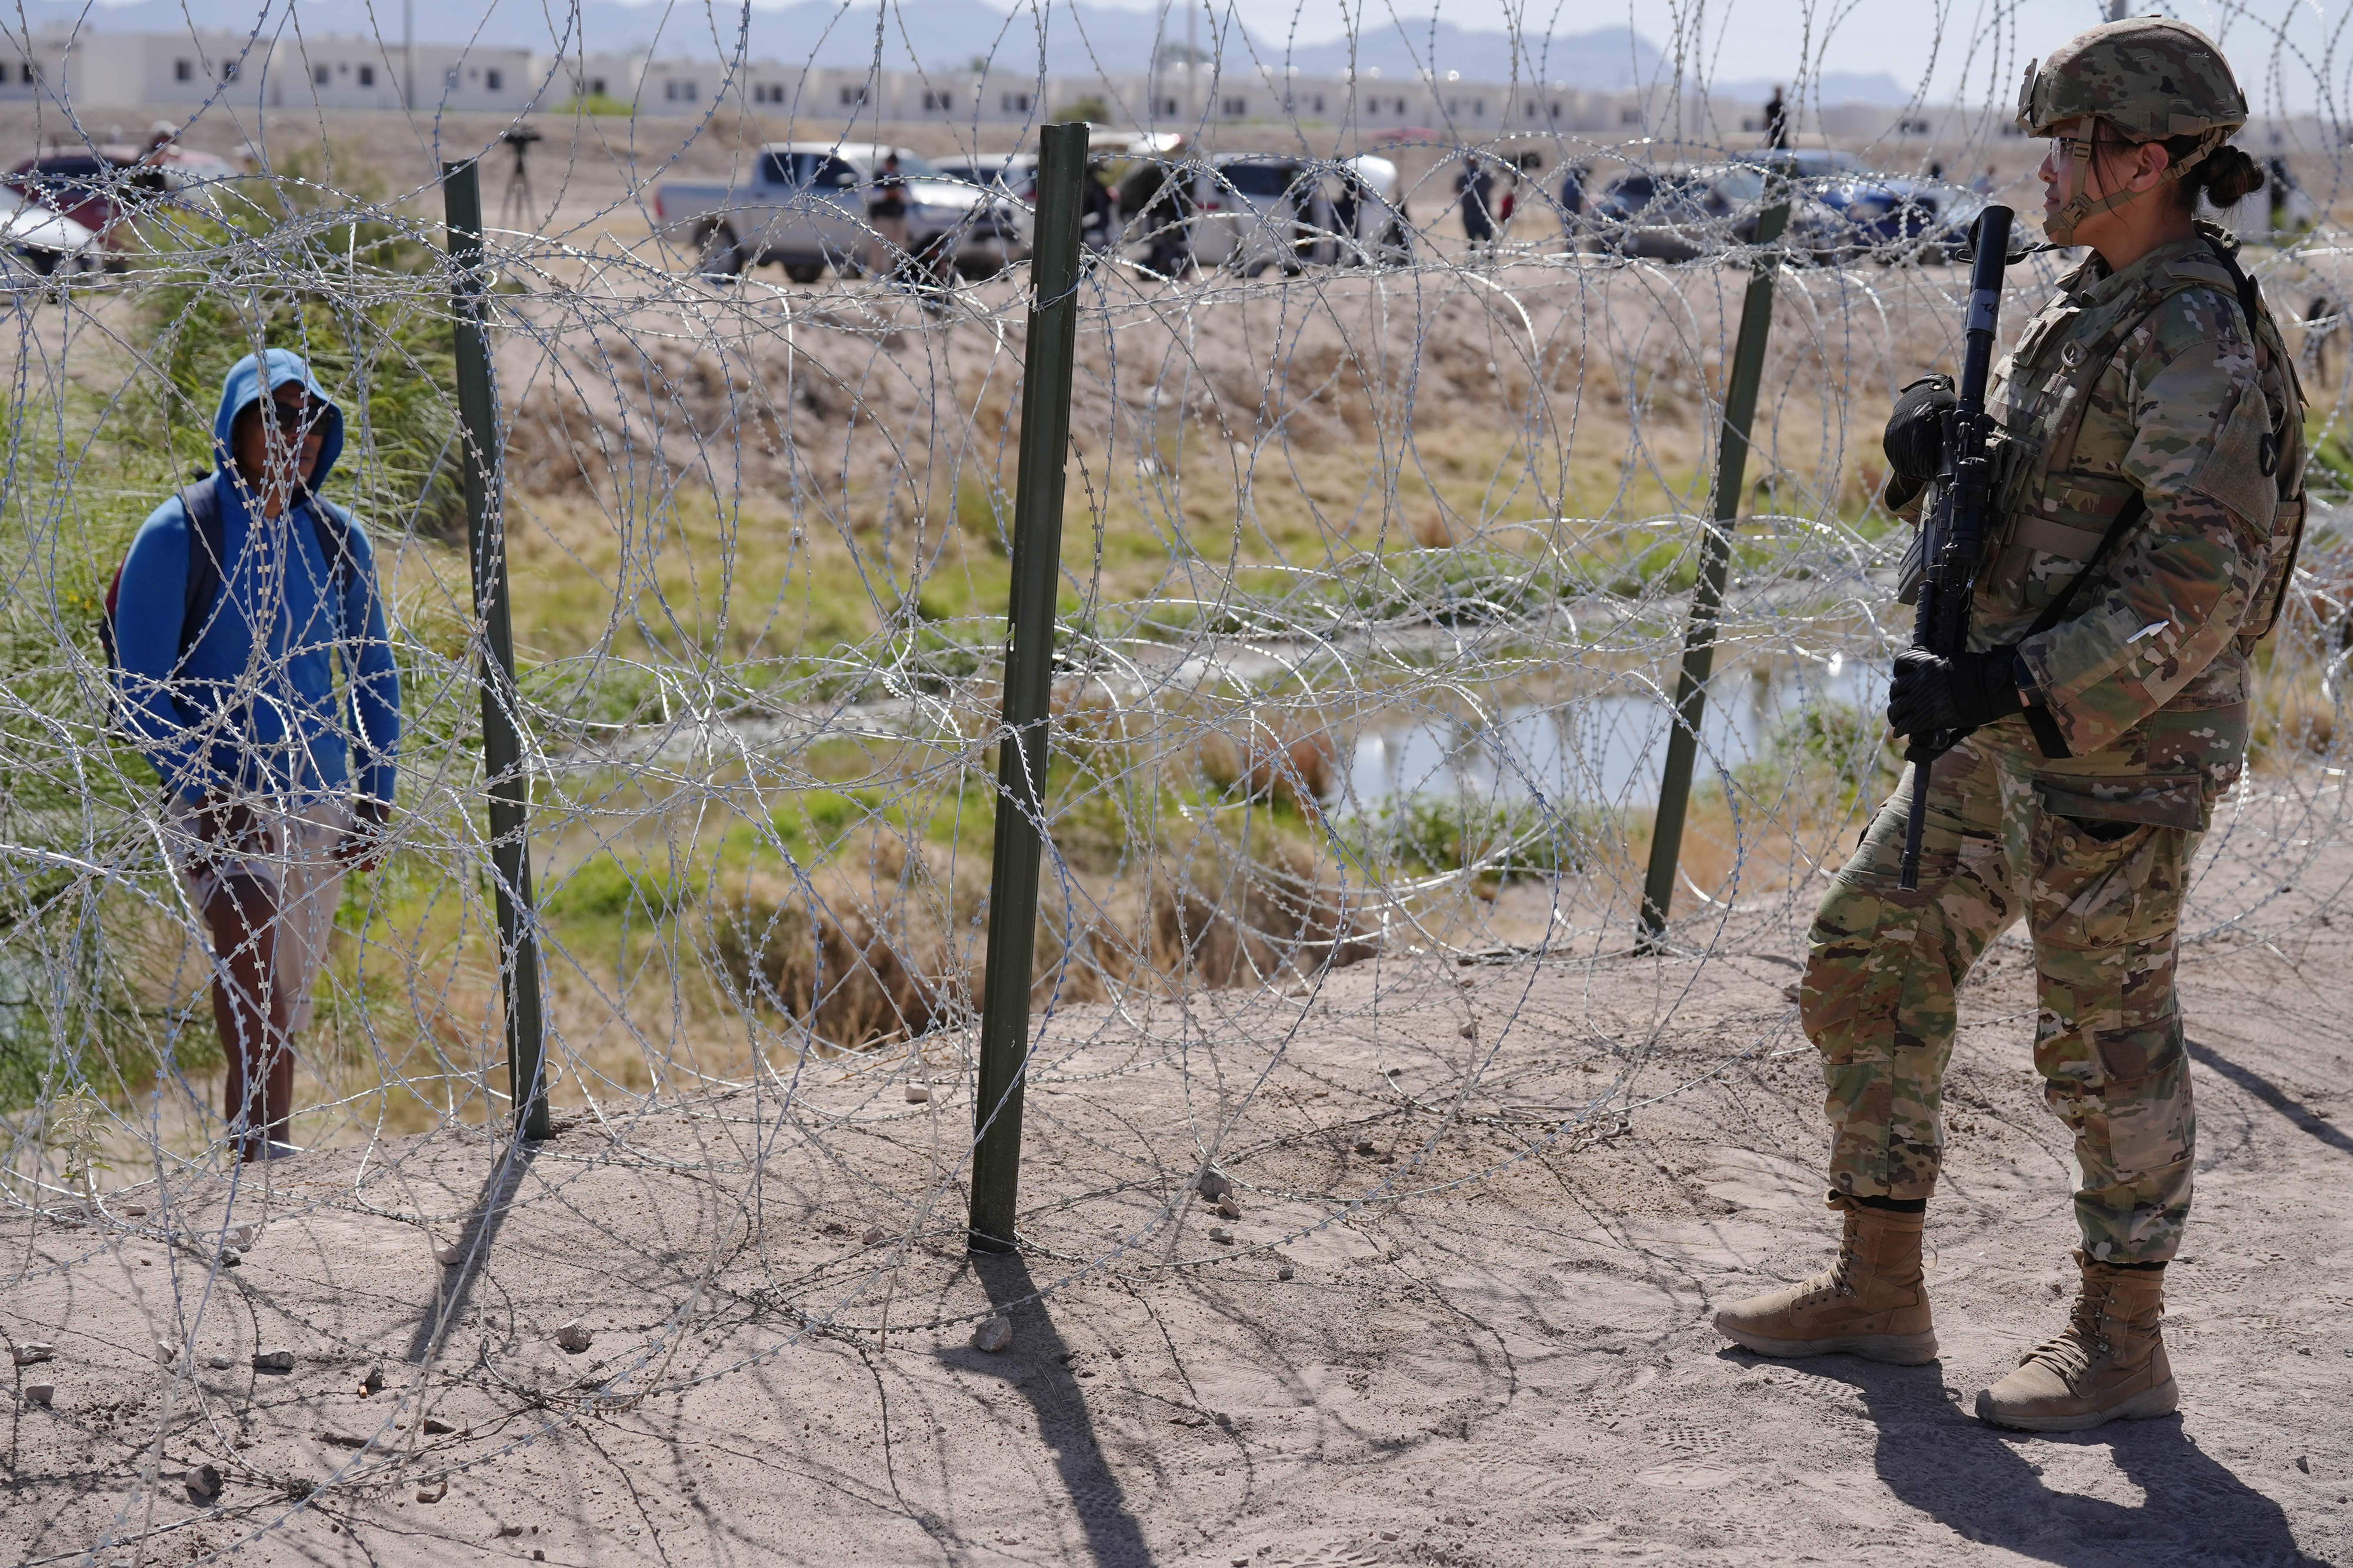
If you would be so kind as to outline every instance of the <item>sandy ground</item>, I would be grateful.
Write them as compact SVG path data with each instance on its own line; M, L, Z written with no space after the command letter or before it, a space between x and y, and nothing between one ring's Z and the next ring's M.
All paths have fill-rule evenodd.
M2181 1564L2353 1562L2353 1219L2348 942L2274 899L2267 942L2215 937L2185 955L2201 1141L2197 1215L2171 1283L2166 1331L2186 1396L2182 1415L2061 1439L1997 1433L1965 1414L1976 1390L2060 1324L2071 1241L2066 1146L2027 1068L2031 971L2013 937L1970 984L1948 1096L1949 1177L1931 1215L1941 1363L1769 1363L1719 1346L1706 1322L1718 1301L1817 1267L1828 1249L1817 1077L1783 993L1793 973L1786 919L1726 928L1711 962L1627 956L1473 967L1395 955L1332 976L1314 996L1211 993L1176 1014L1063 1013L1030 1101L1020 1257L975 1264L960 1247L965 1088L917 1057L806 1074L781 1120L775 1084L659 1111L586 1119L514 1164L455 1133L300 1157L228 1202L210 1178L115 1194L116 1223L11 1222L0 1325L57 1351L19 1378L55 1384L54 1406L17 1409L0 1555L11 1561L425 1563L1525 1563L1559 1562ZM1237 1183L1240 1219L1186 1196L1204 1141ZM239 1268L209 1267L225 1223L261 1227ZM973 1349L973 1327L1002 1305L1015 1329L1009 1350ZM182 1474L208 1462L225 1477L216 1504L192 1504ZM248 1370L257 1348L295 1352L290 1374ZM575 1356L550 1342L575 1316L595 1340Z

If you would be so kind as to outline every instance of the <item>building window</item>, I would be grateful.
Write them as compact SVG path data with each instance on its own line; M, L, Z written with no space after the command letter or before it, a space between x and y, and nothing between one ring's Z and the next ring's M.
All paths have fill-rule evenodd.
M187 82L193 79L194 70L192 62L184 58L174 60L174 77L175 81Z
M1620 109L1619 119L1621 124L1630 126L1641 124L1641 110L1638 108L1630 108Z
M364 88L373 87L375 83L375 71L372 65L363 64L358 68L356 73L358 84Z
M484 72L484 84L487 90L496 92L502 89L502 73L500 69L492 68Z
M33 62L25 62L20 65L20 80L25 85L33 85L38 79L38 68Z
M1556 121L1559 120L1561 116L1561 105L1556 101L1549 104L1549 119Z
M1007 92L1001 95L1001 108L1004 112L1026 114L1030 111L1032 100L1029 93Z
M1313 113L1320 115L1325 112L1325 100L1323 94L1314 94L1312 100Z
M1175 97L1162 99L1160 112L1165 116L1176 116L1179 111L1179 102Z
M1229 118L1240 118L1247 113L1247 99L1240 96L1227 96L1222 100L1222 113Z
M944 91L927 90L923 93L923 108L925 112L944 112L952 110L951 96Z
M1486 110L1483 99L1474 100L1473 106L1473 116L1477 118L1484 118Z
M850 107L864 106L870 99L867 86L861 85L854 87L846 86L839 89L839 101L841 105Z
M328 65L319 65L314 69L314 80L317 86L330 86L332 79L332 70Z
M588 87L588 94L593 97L605 97L607 91L606 78L589 79Z

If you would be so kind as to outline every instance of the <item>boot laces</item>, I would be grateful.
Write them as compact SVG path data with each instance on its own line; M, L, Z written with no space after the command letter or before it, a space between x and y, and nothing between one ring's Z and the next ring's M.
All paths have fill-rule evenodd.
M1850 1215L1843 1228L1838 1257L1830 1268L1810 1281L1810 1289L1804 1299L1809 1301L1818 1301L1831 1296L1852 1296L1857 1293L1854 1281L1859 1252L1860 1228Z
M2088 1372L2095 1360L2111 1352L2113 1347L2104 1330L2110 1305L2111 1283L2104 1279L2085 1279L2080 1289L2066 1328L2057 1336L2032 1350L2021 1361L2022 1365L2039 1362L2051 1368L2071 1385Z

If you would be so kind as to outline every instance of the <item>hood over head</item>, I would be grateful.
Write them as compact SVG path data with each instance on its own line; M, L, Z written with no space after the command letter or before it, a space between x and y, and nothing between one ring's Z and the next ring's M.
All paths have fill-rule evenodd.
M311 398L324 408L320 454L311 472L303 478L305 490L315 492L330 476L344 444L344 428L342 412L313 376L303 358L288 349L272 347L259 356L248 355L235 363L225 375L214 426L217 469L227 468L230 460L233 426L239 413L290 382L302 385Z

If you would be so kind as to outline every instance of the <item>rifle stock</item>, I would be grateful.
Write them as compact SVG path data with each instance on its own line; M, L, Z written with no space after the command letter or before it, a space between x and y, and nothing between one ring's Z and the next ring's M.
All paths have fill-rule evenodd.
M1968 650L1969 606L1983 550L1993 481L1989 447L1993 425L1983 405L1994 348L2013 211L1990 205L1979 214L1972 231L1973 259L1961 371L1954 406L1946 413L1942 466L1923 526L1926 574L1915 605L1914 647L1949 659ZM1911 795L1898 881L1904 890L1916 889L1928 792L1935 762L1966 737L1966 730L1910 735L1905 759L1912 765Z

